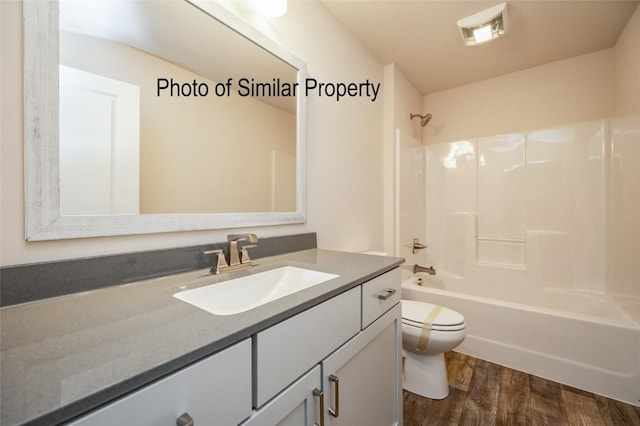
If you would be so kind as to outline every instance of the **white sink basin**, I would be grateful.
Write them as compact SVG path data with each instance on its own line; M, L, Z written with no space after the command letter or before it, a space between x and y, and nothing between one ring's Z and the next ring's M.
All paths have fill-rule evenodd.
M174 297L216 315L231 315L246 311L285 296L338 277L338 275L290 266L285 266L262 272L174 294Z

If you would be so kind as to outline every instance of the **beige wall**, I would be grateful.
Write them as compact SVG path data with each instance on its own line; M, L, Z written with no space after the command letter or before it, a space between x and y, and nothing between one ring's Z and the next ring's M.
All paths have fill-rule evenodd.
M325 97L311 96L308 101L307 168L307 224L233 230L255 232L262 237L303 232L317 232L319 245L323 248L357 251L380 248L382 244L382 124L383 106L381 97L375 103L366 98L345 99L339 102ZM223 230L25 243L24 238L24 224L22 102L22 53L21 2L3 0L0 4L2 23L1 127L2 194L0 262L2 266L35 262L224 241L229 230ZM372 81L383 82L383 67L348 34L318 1L290 2L288 14L263 26L263 30L307 63L310 77L329 82Z
M423 99L424 110L433 113L433 119L426 129L423 142L427 144L439 143L554 126L598 119L609 116L614 104L614 50L612 48L601 51L520 71L447 90L426 95Z
M640 53L638 53L640 48L640 7L638 7L630 19L616 43L614 48L615 56L615 114L620 115L636 114L640 113Z
M140 88L140 213L187 213L260 212L271 210L271 175L272 151L295 155L296 119L294 114L249 97L244 98L239 96L219 97L213 95L214 82L190 71L142 51L111 41L64 31L61 35L60 63L68 66L134 84ZM210 91L207 97L171 97L168 92L157 96L157 78L170 78L177 82L197 81L208 85ZM296 211L295 196L288 204L286 211ZM295 187L295 170L288 176ZM238 191L238 185L228 183L232 180L242 185L242 191ZM240 123L235 117L241 117Z

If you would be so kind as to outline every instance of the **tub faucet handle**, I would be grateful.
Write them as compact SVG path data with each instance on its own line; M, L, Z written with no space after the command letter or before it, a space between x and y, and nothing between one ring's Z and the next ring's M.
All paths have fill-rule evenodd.
M411 249L412 247L412 253L414 254L419 250L421 250L427 248L428 246L419 242L419 238L413 238L412 244Z

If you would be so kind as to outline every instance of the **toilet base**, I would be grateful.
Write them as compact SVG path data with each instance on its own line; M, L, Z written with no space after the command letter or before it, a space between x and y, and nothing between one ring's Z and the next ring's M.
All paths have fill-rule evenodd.
M434 399L445 399L449 394L449 389L444 354L442 353L431 355L418 354L409 351L403 350L403 388L408 391L427 398Z

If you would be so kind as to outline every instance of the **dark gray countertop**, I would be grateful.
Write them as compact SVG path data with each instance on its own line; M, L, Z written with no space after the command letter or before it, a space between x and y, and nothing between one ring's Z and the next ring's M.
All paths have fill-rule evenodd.
M404 259L313 249L256 260L252 269L216 276L209 275L206 269L142 281L0 309L1 354L0 387L2 425L52 425L75 417L188 365L272 325L400 265ZM213 315L172 297L177 292L260 272L281 265L292 265L337 274L339 277L242 313L226 316Z

